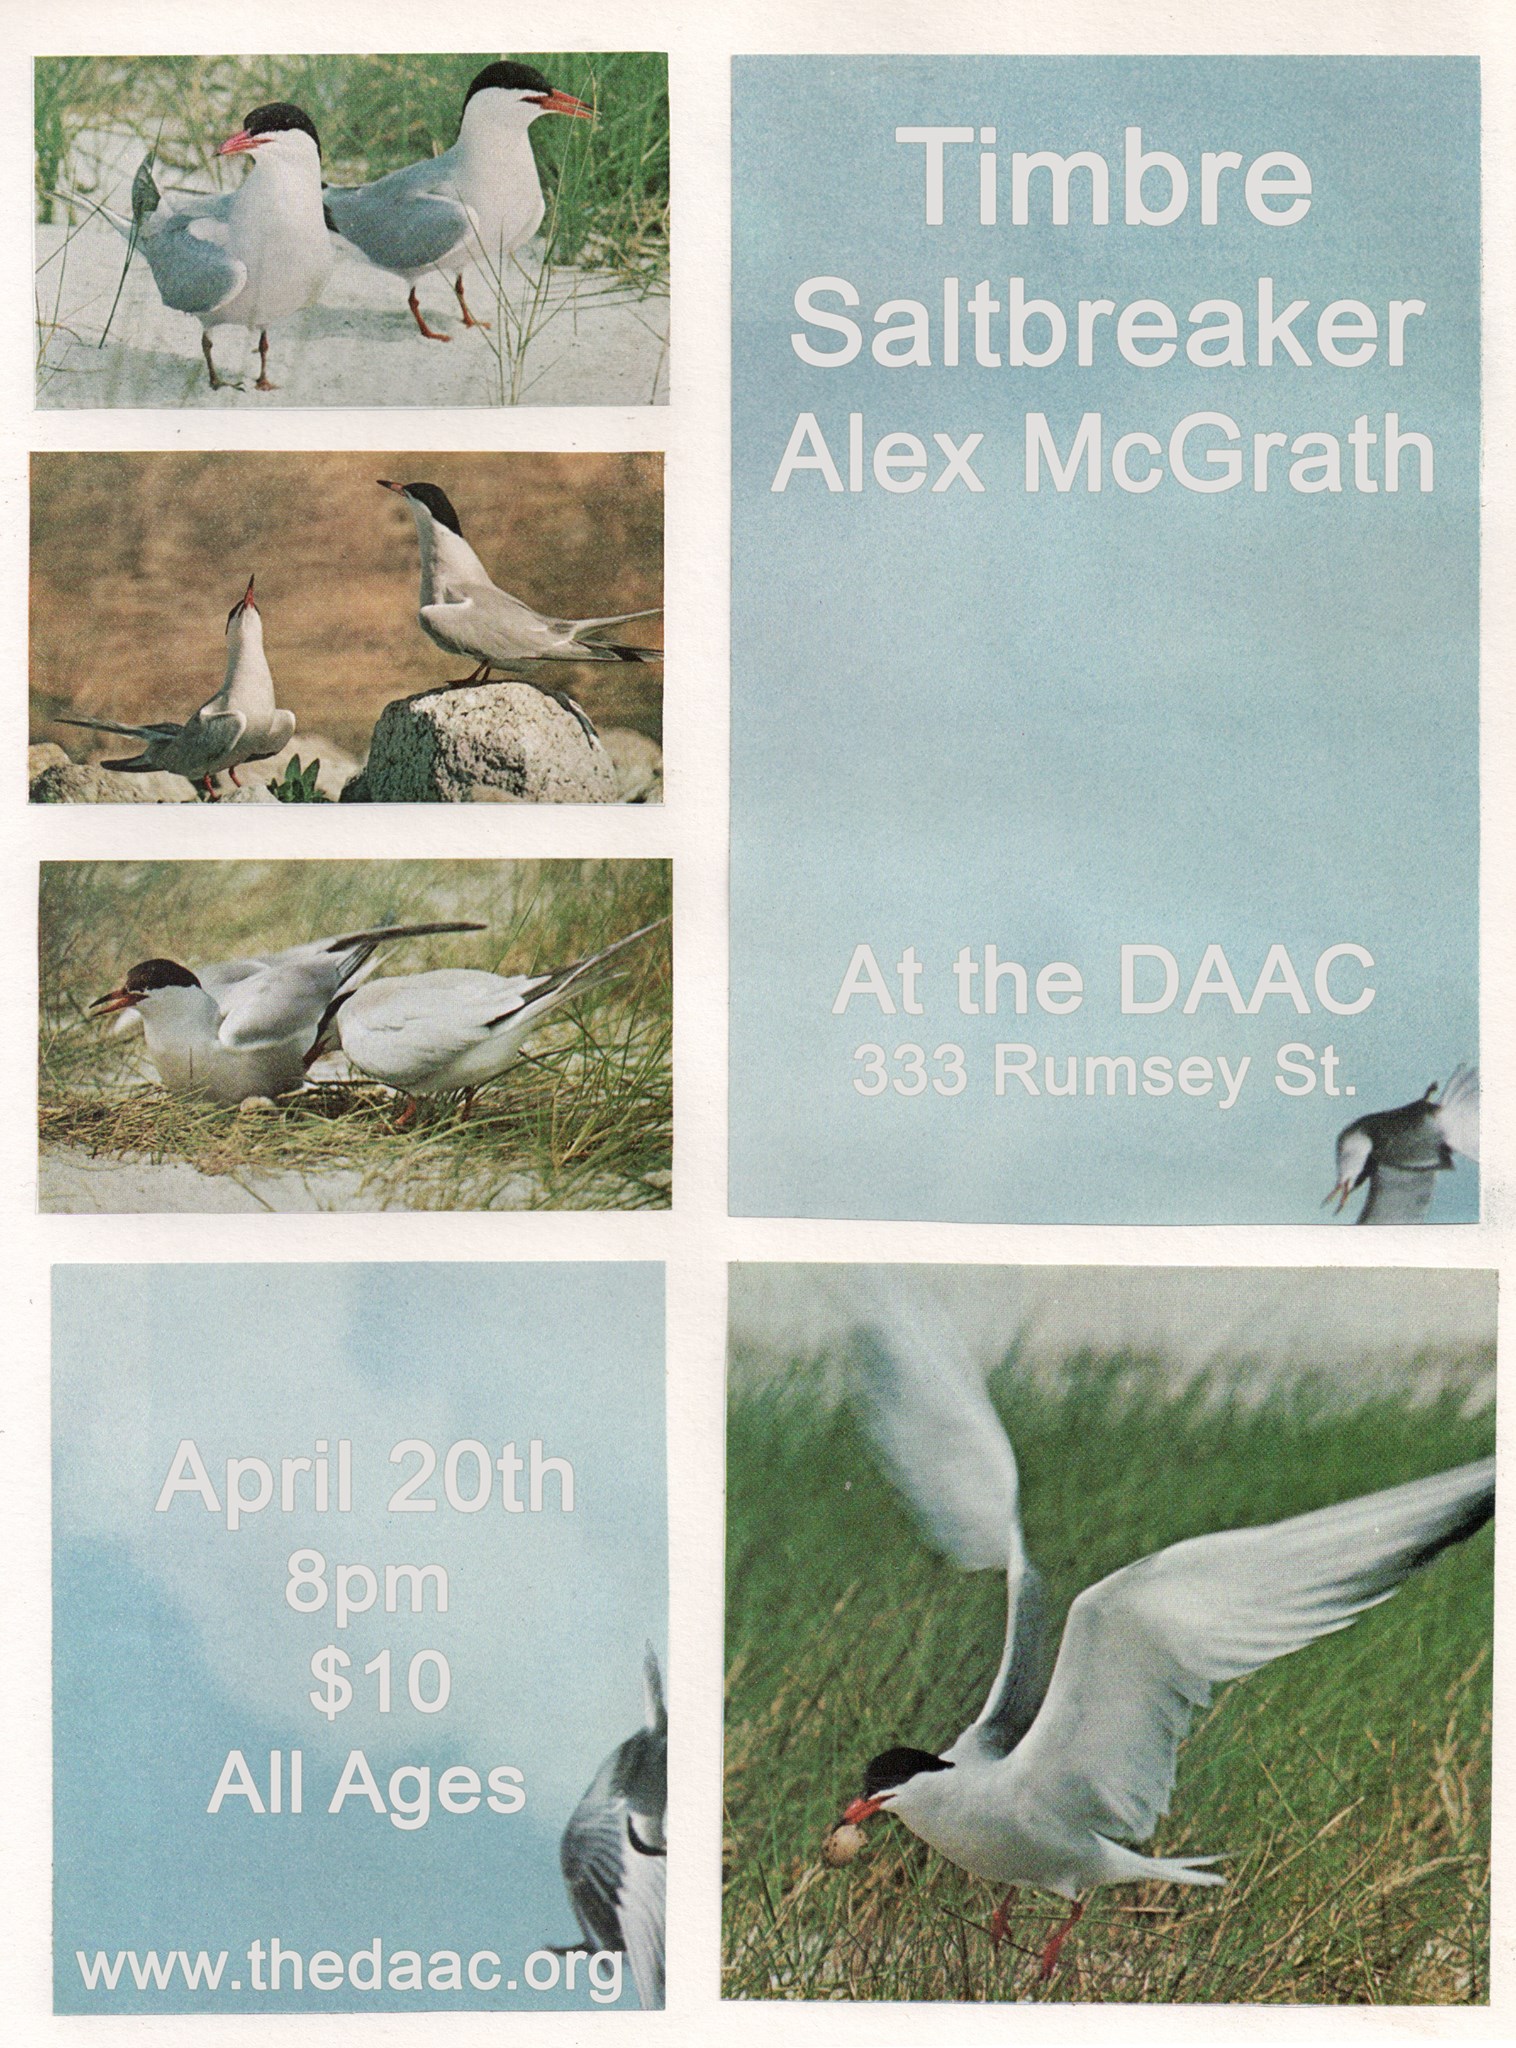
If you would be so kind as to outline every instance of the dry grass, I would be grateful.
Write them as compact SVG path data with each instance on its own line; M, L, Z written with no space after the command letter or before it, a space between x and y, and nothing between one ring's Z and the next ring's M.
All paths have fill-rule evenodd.
M361 758L384 704L462 673L460 665L427 642L415 620L419 559L412 518L402 501L375 488L378 478L439 483L453 499L471 544L502 586L545 612L579 617L656 606L662 599L662 457L656 454L443 454L402 452L375 454L218 452L38 454L32 462L31 692L33 740L59 739L77 759L118 751L121 742L52 724L58 716L81 713L127 720L185 716L221 683L226 613L255 572L270 662L282 702L295 712L301 731L326 736ZM551 679L571 689L600 726L629 726L661 739L661 667L554 665ZM661 646L660 618L626 627L627 640Z
M1061 1902L1023 1888L998 1956L987 1935L997 1896L884 1818L871 1823L862 1855L842 1872L820 1863L821 1838L859 1787L864 1759L896 1741L939 1746L978 1711L1003 1631L1003 1586L993 1572L966 1576L932 1554L882 1478L853 1423L790 1391L733 1400L729 1452L726 1995L741 1998L1463 2004L1488 1997L1490 1666L1490 1539L1487 1533L1448 1553L1379 1612L1224 1691L1184 1745L1172 1811L1153 1846L1157 1854L1225 1854L1225 1888L1118 1887L1096 1892L1051 1984L1038 1983L1035 1955L1064 1912ZM1072 1360L1065 1392L1031 1391L1004 1374L998 1387L1021 1464L1029 1550L1046 1572L1056 1607L1100 1573L1198 1529L1259 1521L1462 1461L1488 1449L1491 1421L1461 1416L1456 1398L1421 1407L1381 1400L1352 1411L1321 1393L1276 1396L1249 1413L1215 1401L1215 1385L1171 1401L1153 1373L1147 1398L1116 1398L1102 1363Z

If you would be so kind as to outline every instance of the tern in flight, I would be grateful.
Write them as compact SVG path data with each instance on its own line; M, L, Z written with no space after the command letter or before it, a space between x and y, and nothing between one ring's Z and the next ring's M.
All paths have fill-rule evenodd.
M297 728L294 714L277 706L274 683L264 651L262 617L254 598L254 579L250 577L245 594L228 613L226 669L221 689L184 723L127 724L91 717L60 718L59 723L123 736L142 742L142 750L132 757L105 761L103 767L119 773L170 772L184 777L213 799L216 795L214 776L224 771L237 783L236 766L277 756Z
M577 720L592 745L600 744L587 714L563 689L538 679L535 670L544 663L661 663L663 651L588 637L637 619L660 616L662 607L578 620L563 620L542 615L496 586L462 533L460 517L445 492L434 484L379 481L379 486L404 498L414 517L420 554L419 623L425 635L446 652L475 661L473 673L441 687L452 688L489 680L492 670L508 671L551 697Z
M643 2009L663 2009L665 2002L665 1948L667 1716L658 1661L649 1645L644 1665L645 1723L606 1758L567 1824L560 1847L561 1871L587 1946L600 1951L626 1954Z
M1336 1201L1339 1214L1357 1188L1367 1182L1368 1190L1357 1224L1417 1223L1423 1221L1432 1201L1436 1174L1454 1169L1456 1154L1478 1162L1480 1095L1478 1069L1460 1065L1441 1089L1434 1083L1421 1098L1395 1109L1369 1113L1343 1128L1336 1143L1337 1182L1323 1201Z
M270 954L192 969L165 957L141 961L127 972L121 985L90 1005L97 1017L133 1011L141 1022L149 1056L162 1086L170 1093L231 1107L253 1096L274 1097L302 1086L326 1013L340 992L356 986L380 946L401 939L484 929L478 922L439 922L388 926L326 938Z
M956 1333L919 1299L897 1291L854 1336L862 1414L884 1462L940 1547L963 1567L1007 1569L1007 1629L999 1666L980 1716L940 1753L902 1745L874 1757L841 1824L856 1829L878 1812L891 1813L954 1864L1008 1891L991 1921L992 1942L1003 1940L1013 1890L1022 1883L1064 1898L1072 1909L1042 1949L1041 1977L1049 1977L1093 1887L1151 1879L1198 1886L1223 1884L1213 1856L1152 1857L1138 1852L1168 1810L1182 1738L1213 1690L1350 1623L1449 1546L1474 1534L1493 1514L1493 1458L1267 1525L1234 1528L1177 1543L1108 1575L1078 1595L1068 1612L1050 1677L1045 1673L1043 1588L1022 1543L1016 1461L1003 1427Z
M233 193L164 196L153 177L154 152L145 157L132 182L132 220L100 209L128 240L129 253L139 248L147 260L164 305L197 317L202 325L202 351L212 390L227 386L212 360L211 328L236 325L257 334L260 370L255 389L275 390L267 375L269 325L317 300L333 265L333 244L322 198L319 137L310 117L296 105L274 102L252 110L239 130L220 145L216 156L252 155L250 173Z
M325 200L335 230L374 265L409 283L408 306L422 337L447 343L452 337L429 326L418 303L417 282L428 270L450 275L465 327L489 327L470 312L464 292L464 262L480 263L498 288L511 255L535 235L544 217L544 198L528 129L544 113L593 120L593 110L571 95L554 89L542 72L522 63L497 61L476 75L465 96L457 140L450 149L355 188L328 187Z
M460 968L384 977L335 995L322 1022L319 1045L330 1044L333 1033L352 1066L409 1098L399 1122L409 1123L422 1096L462 1092L466 1117L478 1088L502 1074L521 1057L524 1043L558 1007L598 986L614 972L618 955L659 926L655 923L627 935L597 953L555 970L513 977Z

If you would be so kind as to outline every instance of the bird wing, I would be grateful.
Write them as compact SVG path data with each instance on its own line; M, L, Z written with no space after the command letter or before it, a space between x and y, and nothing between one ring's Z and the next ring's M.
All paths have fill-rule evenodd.
M1433 1167L1406 1169L1387 1164L1372 1164L1370 1170L1367 1196L1356 1223L1379 1225L1423 1222L1432 1201L1437 1171Z
M1212 1688L1349 1625L1360 1612L1388 1598L1409 1574L1482 1525L1494 1511L1494 1460L1489 1459L1272 1524L1223 1532L1181 1542L1103 1578L1078 1596L1070 1608L1046 1700L1015 1756L1042 1799L1075 1827L1136 1842L1147 1839L1168 1807L1178 1749L1194 1710L1207 1704Z
M184 728L183 739L187 747L204 758L207 768L231 761L247 728L247 719L242 712L230 710L209 711L207 707L203 707Z
M314 1042L331 992L330 980L315 963L287 960L266 962L258 972L227 985L217 996L222 1020L217 1033L221 1043L229 1048L250 1050L299 1040L307 1047Z
M247 266L226 247L229 229L222 211L231 195L221 202L212 202L195 210L156 215L143 231L138 245L147 259L165 306L203 317L235 298L247 281Z
M625 1814L620 1802L605 1795L606 1770L602 1770L571 1816L560 1843L560 1866L573 1906L585 1936L601 1949L619 1951L623 1946L618 1903L621 1889Z
M1452 1150L1476 1162L1479 1158L1479 1133L1480 1087L1478 1069L1460 1065L1449 1079L1435 1113L1435 1120L1442 1139Z
M491 584L462 590L452 588L442 600L420 608L421 623L500 667L517 661L565 658L571 637L560 624L543 617L526 604Z
M665 1936L667 1856L663 1849L650 1846L639 1831L636 1814L627 1813L624 1822L625 1843L616 1908L622 1940L643 2009L663 2009L665 2002Z
M327 187L324 194L330 222L339 233L375 265L406 275L442 261L468 237L473 219L452 185L450 168L439 169L436 159L403 168L358 188Z
M492 1029L523 1011L532 990L541 987L549 977L500 977L477 970L445 969L416 975L387 977L370 982L343 1004L336 1016L343 1049L358 1066L401 1088L424 1080L491 1036Z
M984 1708L959 1740L983 1753L1001 1757L1019 1742L1036 1715L1045 1686L1041 1581L1027 1561L1020 1523L1017 1467L1013 1450L960 1332L943 1309L909 1273L875 1268L861 1282L860 1319L851 1341L855 1397L863 1421L890 1476L913 1507L936 1546L966 1570L1000 1567L1007 1573L1007 1630L1001 1660Z

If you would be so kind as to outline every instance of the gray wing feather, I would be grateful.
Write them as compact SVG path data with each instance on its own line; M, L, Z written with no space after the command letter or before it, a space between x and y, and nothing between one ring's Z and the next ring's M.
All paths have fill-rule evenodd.
M358 188L328 187L324 195L330 223L374 265L405 274L439 262L459 246L472 229L469 210L450 188L446 173L436 174L430 164L417 164Z
M560 1863L566 1887L584 1935L600 1949L619 1951L623 1946L618 1907L621 1876L623 1813L618 1804L606 1797L599 1777L571 1816L560 1845Z
M213 203L191 212L174 213L144 227L138 245L149 263L163 303L173 309L201 316L212 312L236 296L246 282L247 266L227 252L211 231L220 223L225 205Z

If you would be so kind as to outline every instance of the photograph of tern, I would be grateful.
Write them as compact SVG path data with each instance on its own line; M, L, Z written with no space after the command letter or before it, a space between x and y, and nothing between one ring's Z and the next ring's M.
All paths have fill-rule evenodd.
M664 1209L671 1200L671 864L661 861L195 861L44 862L40 880L39 1207L54 1212Z
M37 453L31 468L31 799L44 802L454 802L641 803L662 801L663 457L660 453L260 452Z
M771 1265L731 1268L728 1430L725 1995L734 1998L1248 2004L1476 2005L1488 2000L1496 1274L1471 1270Z
M668 402L669 110L664 53L585 53L48 57L35 61L35 267L37 398L41 407L642 406Z

